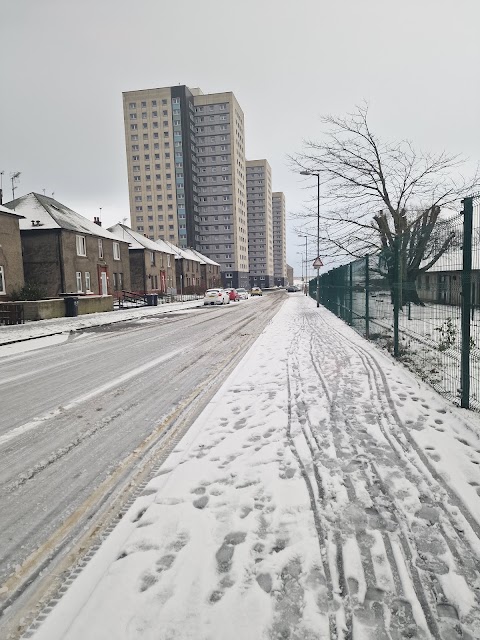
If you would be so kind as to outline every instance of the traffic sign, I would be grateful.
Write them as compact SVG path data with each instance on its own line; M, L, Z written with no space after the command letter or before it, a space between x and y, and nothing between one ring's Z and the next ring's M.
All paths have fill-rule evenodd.
M323 263L320 257L318 257L314 260L313 264L313 268L318 269L323 266Z

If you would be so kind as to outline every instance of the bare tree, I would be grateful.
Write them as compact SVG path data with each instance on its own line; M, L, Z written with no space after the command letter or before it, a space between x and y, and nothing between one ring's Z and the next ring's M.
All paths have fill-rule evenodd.
M409 141L391 143L382 141L371 131L368 119L368 107L362 106L343 118L328 116L321 121L329 127L323 142L306 141L304 152L290 159L295 171L312 171L319 172L322 186L321 241L324 254L328 256L356 258L380 250L385 259L381 262L386 268L386 275L393 288L395 256L400 256L400 267L404 281L402 301L419 303L415 282L419 274L432 267L447 250L456 236L452 231L440 241L435 235L437 224L442 217L442 208L450 207L478 184L477 174L469 182L458 173L465 161L459 155L435 154L417 152ZM314 215L313 208L300 216L304 219Z

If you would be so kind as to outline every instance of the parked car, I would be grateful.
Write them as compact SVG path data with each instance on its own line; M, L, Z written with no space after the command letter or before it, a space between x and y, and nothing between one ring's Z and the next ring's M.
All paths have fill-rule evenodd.
M256 287L252 287L250 293L251 296L262 296L263 294L262 289L261 291L260 287L254 286Z
M237 288L237 294L239 295L240 299L244 300L248 299L249 295L247 290L244 288Z
M240 298L235 288L228 288L224 290L227 292L229 296L229 300L235 302L240 301Z
M206 290L204 298L204 305L221 305L230 303L230 299L229 294L225 290L220 288Z
M286 289L287 292L298 292L300 289L295 285L288 285Z

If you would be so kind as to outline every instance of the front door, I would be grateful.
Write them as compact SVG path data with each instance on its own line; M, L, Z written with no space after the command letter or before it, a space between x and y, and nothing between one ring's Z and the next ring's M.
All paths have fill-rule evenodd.
M99 279L99 285L100 295L104 296L108 295L108 282L107 267L101 266L98 267Z

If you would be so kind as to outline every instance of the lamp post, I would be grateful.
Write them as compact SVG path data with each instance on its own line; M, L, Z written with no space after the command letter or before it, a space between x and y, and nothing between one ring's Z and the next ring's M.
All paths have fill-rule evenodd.
M304 291L305 295L308 295L308 284L307 286L308 278L308 271L307 273L308 265L308 250L307 248L308 236L304 236L302 235L297 237L301 238L305 238L305 274L304 287Z
M320 173L318 172L305 170L300 172L301 175L309 176L313 175L317 177L317 256L315 257L319 258L320 230ZM320 305L320 286L319 273L319 269L317 266L316 287L316 295L317 309Z

